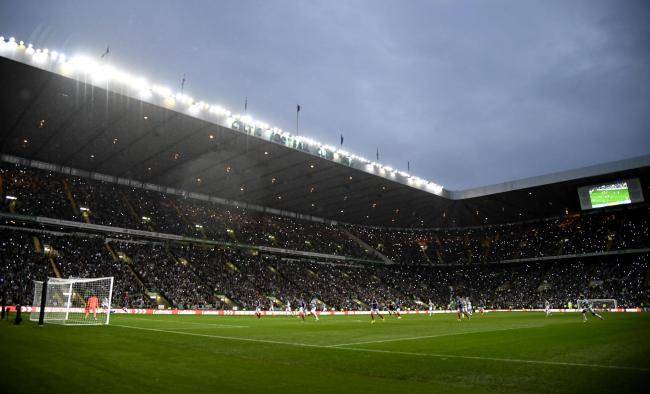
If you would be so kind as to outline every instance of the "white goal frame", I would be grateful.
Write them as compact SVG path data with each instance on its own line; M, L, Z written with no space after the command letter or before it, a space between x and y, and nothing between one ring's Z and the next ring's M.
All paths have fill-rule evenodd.
M587 299L584 301L588 301L593 307L595 309L605 310L610 309L617 309L618 307L616 299ZM602 307L603 303L609 303L613 304L613 307L609 308L605 307L605 308ZM577 305L581 305L578 302Z
M44 310L44 322L48 323L68 325L108 325L110 321L114 277L106 277L102 278L48 278L47 285ZM34 297L29 321L39 321L40 315L43 285L43 281L34 281ZM91 307L88 303L94 303L96 307Z

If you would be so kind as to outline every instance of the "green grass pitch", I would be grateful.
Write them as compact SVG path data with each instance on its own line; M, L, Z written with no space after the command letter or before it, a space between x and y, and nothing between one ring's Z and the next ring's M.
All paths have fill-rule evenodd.
M630 200L629 191L626 187L625 189L598 190L596 190L590 193L590 197L592 206L597 207L597 206L610 205L623 202Z
M416 393L451 392L640 392L650 380L650 315L643 313L609 313L603 322L592 317L585 324L578 313L555 314L547 318L542 312L523 313L491 313L458 322L454 315L407 315L401 320L391 317L371 325L367 316L322 317L319 322L288 317L265 317L260 320L250 317L113 315L110 326L81 327L50 325L39 327L30 321L16 327L5 321L0 322L0 337L2 345L0 393L164 393L271 392L275 393L388 392Z

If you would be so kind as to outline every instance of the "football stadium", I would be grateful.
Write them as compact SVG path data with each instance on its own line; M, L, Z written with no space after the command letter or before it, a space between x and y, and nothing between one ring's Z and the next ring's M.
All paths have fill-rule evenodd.
M8 393L259 392L641 392L650 378L650 204L650 154L475 188L453 189L404 171L361 156L338 147L279 128L142 77L137 69L120 68L104 56L62 52L7 34L0 38L0 287L2 297L0 391Z

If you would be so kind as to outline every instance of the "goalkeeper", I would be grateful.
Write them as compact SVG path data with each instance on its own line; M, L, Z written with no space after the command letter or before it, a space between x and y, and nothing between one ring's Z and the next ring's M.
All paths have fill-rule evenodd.
M580 295L578 302L579 307L582 308L582 312L583 322L587 322L587 312L591 313L594 316L601 320L605 320L604 319L600 314L596 313L593 309L592 303L584 298L584 295Z
M99 300L96 296L91 294L87 301L85 309L85 314L84 319L88 318L90 312L92 311L94 320L97 320L97 309L99 305Z

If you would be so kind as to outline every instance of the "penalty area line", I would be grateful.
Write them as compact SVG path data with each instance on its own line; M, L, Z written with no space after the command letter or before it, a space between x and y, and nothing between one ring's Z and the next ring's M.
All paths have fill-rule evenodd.
M247 338L235 337L207 334L170 330L159 329L115 324L111 324L111 326L139 330L199 337L255 343L262 343L300 347L325 349L350 351L370 353L402 355L409 356L440 358L470 359L471 360L501 362L539 365L560 366L569 366L606 369L623 370L627 370L641 372L650 372L649 368L611 365L579 363L553 361L533 360L502 358L477 356L440 354L409 352L360 348L322 345L288 342L271 340Z
M197 325L208 326L216 328L248 328L251 326L237 325L226 324L216 323L194 322L183 321L165 320L159 320L143 318L135 317L127 316L129 317L118 317L117 321L118 320L122 321L123 320L135 320L151 322L158 323L167 323L186 324Z
M111 326L140 330L156 332L169 333L183 335L194 336L218 339L240 341L244 342L263 343L292 346L303 347L310 347L323 348L326 346L308 344L287 342L261 339L246 338L226 336L209 334L205 334L189 332L170 330L151 328L133 326L117 324L111 324Z

